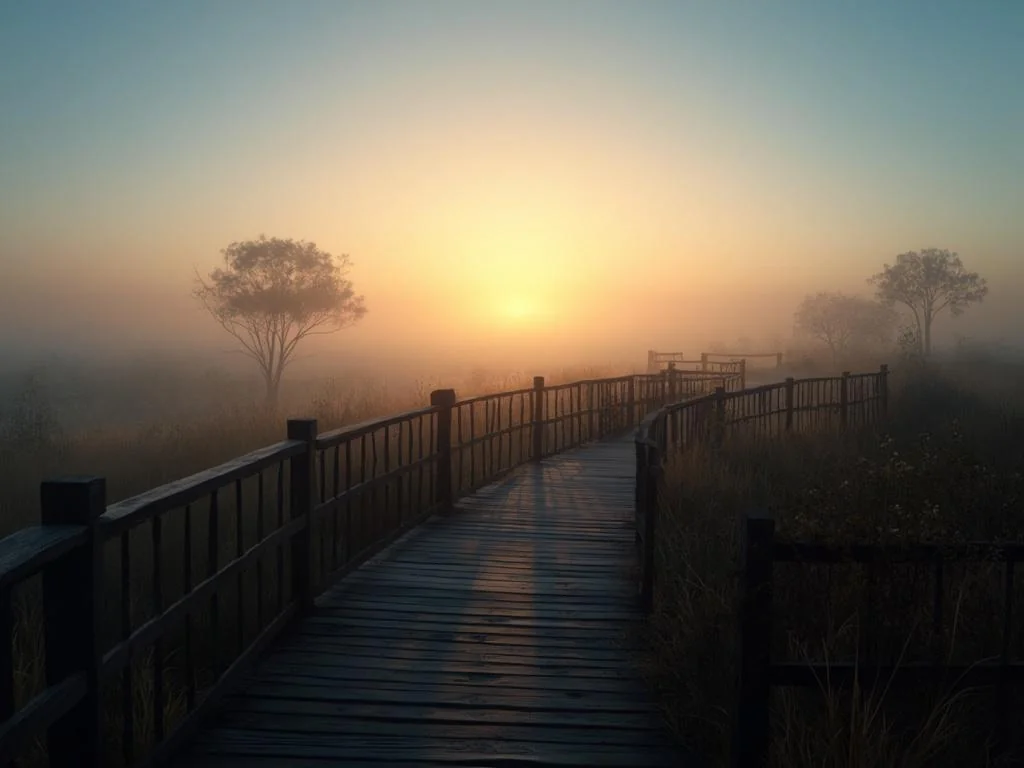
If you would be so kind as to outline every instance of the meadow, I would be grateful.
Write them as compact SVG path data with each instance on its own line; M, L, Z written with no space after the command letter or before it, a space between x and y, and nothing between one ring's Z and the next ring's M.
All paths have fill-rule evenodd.
M969 542L1021 543L1024 539L1024 439L1024 365L975 353L933 363L903 361L892 374L888 419L848 431L805 432L766 440L730 439L718 451L702 445L675 457L668 466L659 529L650 675L659 690L671 725L681 739L718 765L727 765L735 715L738 641L737 588L740 514L753 509L767 510L774 519L777 539L828 544L955 544ZM773 661L835 663L857 661L903 667L919 662L968 666L1007 656L1018 663L1024 656L1024 612L1012 610L1004 628L1006 566L998 562L946 563L940 577L929 564L783 563L774 566ZM998 718L992 686L964 686L953 676L931 684L899 686L888 680L857 680L843 687L827 674L809 688L772 687L771 764L777 766L826 766L832 768L1011 765L1020 751L1021 697L1010 689L1008 743L998 752L993 735ZM1024 589L1018 576L1009 595L1010 607L1023 605Z

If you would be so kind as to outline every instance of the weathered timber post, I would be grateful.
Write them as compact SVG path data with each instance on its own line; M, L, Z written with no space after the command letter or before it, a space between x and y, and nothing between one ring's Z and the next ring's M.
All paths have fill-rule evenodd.
M43 525L82 525L88 528L86 542L43 569L43 592L46 679L48 688L57 685L73 675L84 673L86 688L83 698L50 726L47 739L50 765L95 768L101 764L102 744L100 691L98 677L103 650L100 646L102 573L102 543L97 533L97 522L106 507L105 479L96 477L45 480L41 485L41 521Z
M714 422L712 428L712 444L716 449L723 444L725 425L725 402L726 390L724 386L720 386L715 388L714 399L715 410L714 417Z
M543 459L544 437L544 403L545 381L543 376L535 376L533 382L533 403L532 442L533 450L532 461L539 462Z
M592 381L587 384L588 420L588 441L592 441L596 439L596 420L597 412L595 400L595 383Z
M701 356L701 368L702 372L707 372L708 366L708 353L702 351Z
M848 426L849 418L848 410L849 408L849 381L850 373L844 371L841 376L840 381L840 426L844 429Z
M652 350L648 350L647 365L647 370L648 374L656 372L657 368L656 355L657 355L656 351Z
M636 377L631 375L627 383L627 426L631 428L636 425L638 412L636 400L636 384L635 386Z
M454 388L431 391L430 402L431 406L438 409L436 438L437 442L436 478L434 503L441 513L449 513L453 509L454 501L452 482L452 431L452 412L457 399Z
M883 416L887 416L888 412L889 396L888 377L889 379L889 368L887 364L882 364L879 373L879 388L878 393L881 412Z
M676 368L675 362L670 362L667 370L668 388L668 403L672 403L678 401L677 384L679 379Z
M650 612L653 607L653 596L655 572L655 541L659 500L659 483L661 471L661 460L659 448L649 443L644 446L646 455L645 472L642 482L644 483L643 528L643 550L641 560L640 606L644 612Z
M738 696L733 733L731 764L734 768L762 768L767 765L770 742L770 678L773 596L773 555L774 521L767 513L759 510L744 515L741 523L740 576L738 594L738 645L739 657Z
M785 381L785 427L786 431L791 431L793 427L794 421L795 378L791 377L787 377Z
M746 389L746 371L747 363L746 358L741 358L739 362L740 386L740 390Z
M669 369L664 369L659 373L660 381L660 397L662 406L667 405L669 401L669 392L668 388L669 382Z
M287 423L287 439L304 442L306 450L290 459L290 515L292 519L305 519L305 526L294 534L291 544L291 561L293 594L301 611L307 611L312 608L315 595L312 570L313 536L313 510L315 506L317 421L313 419L289 419Z

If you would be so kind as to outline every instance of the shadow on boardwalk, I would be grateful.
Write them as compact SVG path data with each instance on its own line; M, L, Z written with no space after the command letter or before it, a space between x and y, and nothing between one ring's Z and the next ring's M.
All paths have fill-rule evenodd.
M671 743L651 697L635 669L634 639L640 618L635 598L633 510L634 454L631 441L592 444L531 465L461 501L454 515L430 520L323 595L314 610L262 660L249 683L227 701L224 712L179 759L182 766L386 765L393 766L692 766Z

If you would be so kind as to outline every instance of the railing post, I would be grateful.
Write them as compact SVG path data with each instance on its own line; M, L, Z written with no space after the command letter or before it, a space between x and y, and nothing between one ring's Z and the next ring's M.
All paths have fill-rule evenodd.
M102 656L99 637L102 620L102 543L96 531L96 522L105 509L105 479L96 477L50 480L40 484L42 525L83 525L89 528L86 543L46 568L43 573L43 590L46 678L48 687L58 684L71 675L84 672L87 686L84 698L48 729L49 764L53 766L80 766L94 768L100 765L102 752L101 707L98 674Z
M434 503L440 513L448 513L453 509L454 501L452 486L452 413L456 400L455 389L443 389L431 391L430 402L431 406L438 409L436 438L437 442L436 478Z
M738 593L739 663L738 695L733 736L731 764L734 768L762 768L767 765L770 742L770 676L773 600L773 561L774 521L766 512L758 511L744 515L741 523L740 576Z
M724 438L725 424L725 400L726 390L724 386L720 386L715 388L714 399L715 408L714 421L712 432L712 445L716 448L721 446Z
M667 405L669 401L668 383L669 369L664 369L659 374L660 379L661 401L662 406Z
M708 353L702 351L701 356L701 368L702 372L707 372L708 366Z
M848 388L850 372L843 372L840 381L840 425L843 430L848 426L849 390L849 386Z
M669 364L667 373L668 385L668 403L673 403L679 400L677 390L678 376L675 363L673 362Z
M653 350L648 350L647 365L647 370L648 374L656 372L657 365L656 360L656 352Z
M544 439L544 403L545 381L543 376L535 376L533 382L533 402L532 445L533 451L532 460L539 463L543 457Z
M655 539L657 527L657 518L659 503L659 483L661 468L661 459L658 448L649 444L645 446L646 451L645 474L642 480L644 484L643 501L643 526L641 566L640 602L642 611L649 613L653 607L653 595L655 571Z
M293 593L300 610L304 612L312 608L315 595L312 573L313 533L313 523L312 516L315 503L316 473L316 451L317 421L313 419L288 419L287 424L287 439L304 442L306 450L290 459L290 515L292 519L305 518L305 526L294 535L291 544L291 562Z
M881 406L881 412L883 416L887 416L888 412L889 394L888 382L889 372L889 368L887 364L882 364L880 368L879 377L879 395Z
M740 386L740 391L746 389L746 370L747 364L746 358L741 358L739 362Z
M636 376L631 376L628 381L627 386L628 414L627 423L630 428L634 426L638 423L637 414L636 400L635 398L636 388L635 384Z
M596 426L596 420L598 413L595 398L595 383L592 381L587 384L588 414L588 440L591 441L595 440L597 435Z
M786 431L791 431L793 427L794 421L795 378L791 377L787 377L785 381L785 427Z

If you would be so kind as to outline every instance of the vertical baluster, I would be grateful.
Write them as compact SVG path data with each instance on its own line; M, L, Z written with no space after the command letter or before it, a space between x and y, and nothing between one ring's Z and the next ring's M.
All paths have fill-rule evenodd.
M219 497L218 490L213 490L210 495L208 523L208 542L207 578L213 577L218 570L219 550ZM210 633L213 662L216 677L219 678L222 672L222 667L219 638L219 605L218 592L214 588L210 601L210 614L211 620Z
M469 438L470 454L469 458L470 466L470 481L469 485L470 489L475 489L476 485L476 473L475 475L477 446L475 441L477 436L475 426L475 419L476 403L471 403L469 407L469 425L470 433Z
M277 490L277 523L278 529L284 526L285 508L285 477L284 462L280 461L278 465ZM277 550L277 610L279 616L284 609L284 549L285 543L278 543Z
M192 615L187 612L184 622L184 635L183 644L186 690L186 711L190 713L195 709L195 680L192 641ZM183 578L183 597L188 596L192 590L192 552L191 505L186 505L184 511L183 552L182 564Z
M996 700L995 705L996 719L996 748L998 753L1004 753L1009 745L1009 735L1008 730L1010 709L1009 688L1006 682L1008 668L1010 664L1010 653L1013 630L1012 626L1014 573L1015 562L1009 552L1004 551L1004 602L1002 634L1002 645L1000 659L1001 674L996 685Z
M456 414L456 428L452 434L452 440L451 451L458 451L458 468L457 473L458 481L456 487L452 489L455 496L461 495L465 475L464 472L464 466L463 414L464 406L458 406L454 409Z
M415 509L417 516L424 508L424 470L425 464L422 460L426 458L428 452L425 450L423 434L424 417L421 416L416 419L417 439L417 462L418 460L416 491L416 500Z
M366 510L370 500L370 495L367 491L367 472L368 468L367 455L367 434L360 436L360 462L359 525L358 547L354 549L356 553L361 552L367 543L368 538L367 531L369 523Z
M434 457L432 464L432 470L428 474L428 479L429 491L427 504L428 508L432 506L437 498L436 479L438 460L438 452L436 442L436 438L438 415L436 412L429 415L428 445L428 454Z
M340 564L338 559L339 535L339 507L337 499L339 495L340 485L340 445L336 444L333 448L333 478L332 497L335 501L332 505L332 537L331 560L331 572L337 570Z
M320 564L319 581L315 573L310 573L314 583L320 583L329 572L327 561L327 547L326 534L329 523L324 515L313 515L309 521L310 526L319 525L319 536L315 530L311 534L319 540L319 560ZM326 499L327 478L326 465L326 450L316 451L319 465L318 489L319 497L319 503L323 503Z
M153 687L154 709L154 731L156 743L162 742L164 737L164 660L161 640L158 636L153 645ZM152 588L154 608L154 616L160 616L164 610L162 584L162 521L160 515L155 515L151 523L152 547Z
M6 722L14 713L14 655L13 651L14 623L11 588L0 588L0 722Z
M401 421L398 425L398 443L397 448L399 473L397 479L397 515L398 519L397 524L399 528L403 526L405 522L404 501L404 487L407 475L407 470L401 469L409 465L404 462L403 441L405 422ZM410 444L411 442L411 421L410 424Z
M346 440L345 445L345 546L344 548L346 565L350 562L354 554L353 541L352 498L351 490L353 477L352 468L352 440Z
M264 618L263 601L264 596L263 567L263 555L257 558L255 566L256 578L256 635L262 631ZM257 473L256 534L257 543L262 543L264 536L264 509L265 503L263 470Z
M245 551L244 542L244 521L243 514L244 510L242 480L236 479L235 484L236 528L235 532L236 544L236 558L240 560ZM239 656L243 653L245 648L244 582L243 569L239 569L237 577L237 593L238 593L236 638Z
M392 524L391 519L391 480L388 476L391 472L391 426L384 427L384 478L384 514L381 516L384 523L382 534L386 536L388 531Z
M134 759L134 699L133 676L134 658L130 655L122 671L122 750L126 764L131 765ZM120 536L121 554L121 639L126 642L131 634L131 627L130 531L126 531Z

